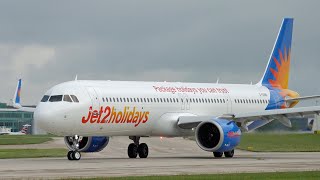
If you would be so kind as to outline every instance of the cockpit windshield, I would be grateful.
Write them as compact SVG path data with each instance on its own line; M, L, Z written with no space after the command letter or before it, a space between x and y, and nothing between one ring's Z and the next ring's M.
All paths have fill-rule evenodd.
M77 103L79 102L78 98L74 95L71 95L72 100Z
M79 102L78 98L74 95L54 95L52 96L46 95L45 94L41 100L41 102L47 102L49 99L49 102L58 102L62 101L69 102L73 103L71 102L79 103Z
M46 95L45 94L41 100L41 102L47 102L50 96Z
M62 95L53 95L55 96L51 96L49 100L51 102L55 102L62 101Z
M63 100L64 101L68 102L72 102L72 101L69 95L64 95Z

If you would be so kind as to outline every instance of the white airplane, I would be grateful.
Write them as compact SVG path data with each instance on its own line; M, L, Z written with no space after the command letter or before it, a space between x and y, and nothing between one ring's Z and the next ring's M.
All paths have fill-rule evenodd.
M24 124L26 125L23 125L22 129L18 132L5 131L1 131L0 134L1 135L26 135L28 130L28 127L32 126L28 124Z
M134 142L128 145L128 157L133 158L146 158L148 154L148 145L140 142L141 137L159 136L168 137L195 136L198 146L205 151L213 152L214 157L233 157L235 147L239 144L242 131L250 131L262 126L275 119L287 126L292 126L289 117L301 116L320 113L320 106L293 108L300 100L315 98L320 96L313 96L299 97L298 93L288 89L289 71L291 56L291 44L293 19L285 18L283 22L268 63L260 82L254 85L240 84L196 83L166 82L139 82L117 81L92 81L76 80L59 84L53 87L46 92L41 101L34 110L34 119L37 126L46 131L56 135L65 136L66 145L70 150L67 155L69 160L79 160L81 156L80 152L99 152L107 146L110 136L127 136ZM15 102L17 108L23 108L19 103Z

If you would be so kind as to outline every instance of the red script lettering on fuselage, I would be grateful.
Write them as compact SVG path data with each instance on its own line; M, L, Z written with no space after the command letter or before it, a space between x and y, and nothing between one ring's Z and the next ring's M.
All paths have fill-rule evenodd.
M134 107L131 109L127 106L124 107L123 111L118 111L113 107L107 106L105 107L101 106L99 110L94 110L91 105L89 108L88 115L82 117L82 123L84 124L88 123L92 124L99 123L106 123L110 124L113 123L117 124L126 123L134 124L134 127L136 127L141 123L145 123L148 121L150 112L148 111L139 111L135 110L138 108Z

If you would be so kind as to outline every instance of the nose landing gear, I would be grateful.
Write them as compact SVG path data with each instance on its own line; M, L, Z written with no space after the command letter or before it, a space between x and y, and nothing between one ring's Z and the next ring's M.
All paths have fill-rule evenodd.
M69 138L72 138L73 146L72 144L73 150L69 151L67 154L68 161L69 160L80 160L81 158L81 153L77 150L79 150L79 145L80 139L78 135L76 135Z
M129 158L136 158L138 154L140 158L147 158L148 154L148 147L146 143L141 143L141 144L139 143L140 137L136 136L131 136L128 138L134 141L134 143L129 144L128 149L128 154Z

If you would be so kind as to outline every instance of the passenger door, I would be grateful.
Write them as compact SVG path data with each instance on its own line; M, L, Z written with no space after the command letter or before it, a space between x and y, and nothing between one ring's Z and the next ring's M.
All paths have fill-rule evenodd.
M100 106L100 102L99 97L97 91L98 90L92 87L87 87L87 90L89 95L91 99L92 105L92 109L95 110L99 110Z

